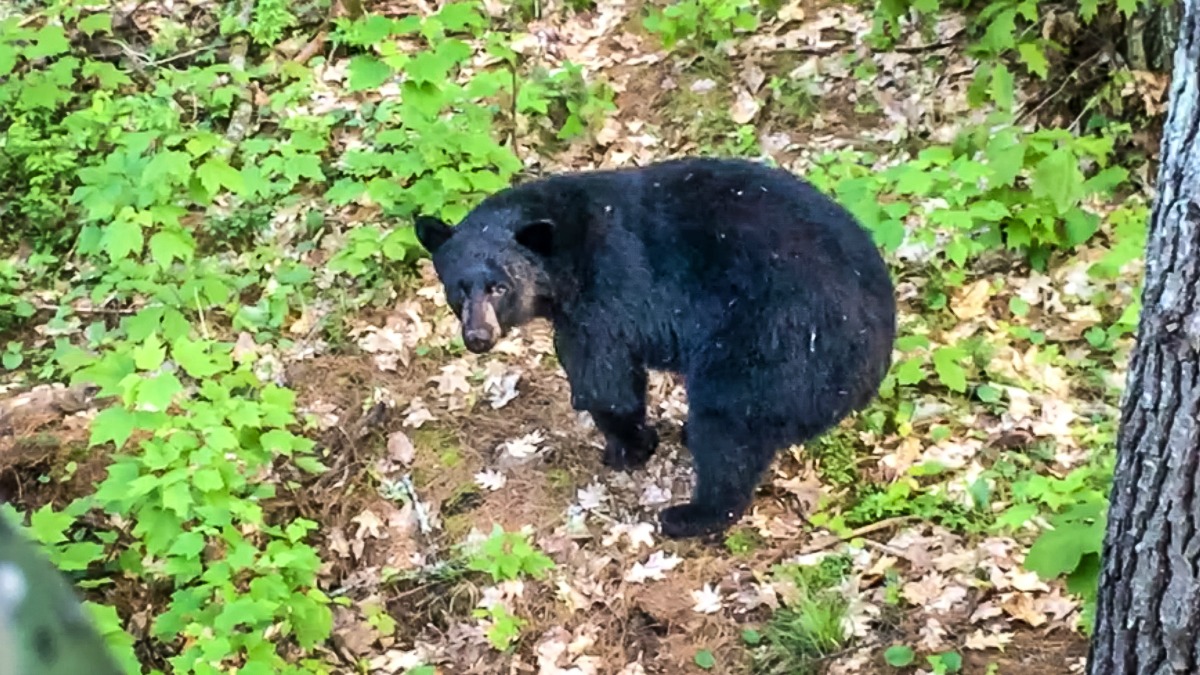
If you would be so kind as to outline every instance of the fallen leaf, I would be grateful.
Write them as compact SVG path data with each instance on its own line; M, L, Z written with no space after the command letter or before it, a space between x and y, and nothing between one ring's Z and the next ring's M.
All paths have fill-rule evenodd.
M736 94L735 100L729 111L730 116L733 121L738 124L748 124L756 117L761 107L760 102L748 91L738 87Z
M713 588L710 584L706 583L701 589L692 591L691 595L694 602L693 610L700 613L711 614L719 611L723 608L720 593Z
M674 569L683 560L673 554L668 556L661 551L656 551L650 555L645 563L636 562L624 576L624 580L631 583L644 583L647 579L662 580L665 572Z
M490 469L476 473L474 477L477 485L484 489L491 491L496 491L501 489L507 484L507 477L502 473Z
M387 445L388 454L391 459L405 466L410 466L415 457L415 448L412 442L407 435L402 430L398 430L391 433L388 438Z

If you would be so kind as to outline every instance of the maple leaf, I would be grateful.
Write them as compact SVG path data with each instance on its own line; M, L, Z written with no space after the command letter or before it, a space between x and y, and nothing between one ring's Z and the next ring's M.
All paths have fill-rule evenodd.
M673 554L668 556L661 551L656 551L650 555L645 563L636 562L624 576L624 580L631 583L644 583L647 579L662 580L665 572L674 569L683 560Z
M598 510L608 498L608 492L606 487L602 483L594 482L584 488L577 490L577 497L579 505L582 509L591 511Z
M477 473L474 476L476 484L485 489L491 491L496 491L501 489L506 485L507 479L503 473L488 469Z
M383 531L384 527L383 522L372 510L366 509L350 520L359 526L354 535L356 539L362 539L365 532L374 538L381 539L384 537Z
M450 396L458 392L469 393L471 388L468 379L472 371L465 361L460 359L441 367L441 375L431 377L429 380L438 384L438 393L444 396Z
M709 584L707 582L701 589L692 591L691 595L694 602L693 610L699 613L711 614L719 611L723 608L720 593Z
M535 430L535 431L513 440L507 441L501 446L501 451L517 459L524 459L530 457L539 450L539 446L545 439L541 430Z

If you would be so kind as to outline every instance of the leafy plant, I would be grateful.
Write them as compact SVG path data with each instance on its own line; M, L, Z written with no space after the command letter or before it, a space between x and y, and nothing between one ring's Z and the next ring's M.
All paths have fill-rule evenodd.
M760 20L755 4L747 0L684 0L670 3L665 8L651 7L643 21L644 28L659 37L665 48L671 49L681 42L689 42L701 49L713 48L719 43L733 38L735 33L755 30Z
M890 647L884 652L884 659L890 665L898 668L910 665L915 659L914 651L910 646L897 644Z
M1012 484L1012 503L998 518L997 527L1003 529L1017 529L1037 519L1049 526L1042 529L1026 555L1024 566L1046 580L1064 576L1069 591L1082 597L1084 604L1082 619L1085 629L1089 631L1094 615L1096 594L1108 504L1107 491L1111 482L1112 462L1110 453L1105 453L1095 461L1077 468L1062 479L1033 474Z
M1049 54L1067 52L1070 45L1063 45L1042 31L1030 29L1046 22L1049 5L1035 0L993 0L979 6L969 14L968 31L973 39L968 48L968 53L980 61L970 91L970 99L977 104L989 98L1005 109L1011 109L1013 102L1013 73L1008 64L1021 67L1029 74L1045 80L1050 74ZM942 0L879 0L875 5L871 39L877 47L884 47L900 35L901 19L912 16L926 24L944 10ZM1082 0L1070 9L1087 25L1092 25L1098 16L1118 13L1128 20L1142 6L1155 0ZM954 9L968 9L968 3L959 2Z
M491 535L475 550L470 553L467 560L467 569L488 573L495 582L514 580L525 574L539 579L547 571L554 568L553 561L529 542L527 534L520 532L506 532L498 525L494 525Z
M525 625L525 621L511 614L503 604L497 603L485 608L476 608L473 613L476 617L486 619L487 623L485 635L491 645L498 650L502 651L508 648L519 639L521 628Z
M1070 250L1090 240L1100 227L1100 217L1081 207L1087 198L1110 193L1125 182L1129 173L1121 166L1110 166L1115 136L1110 133L1076 137L1066 130L1040 129L1029 133L1002 123L1003 117L964 133L956 144L924 148L915 158L876 173L843 161L835 164L838 155L824 155L809 176L817 186L830 190L873 232L877 242L888 250L897 251L902 245L926 248L929 257L944 258L960 268L985 251L1002 248L1024 253L1035 266L1044 266L1053 250ZM1081 167L1092 163L1099 169L1088 177ZM911 218L921 224L917 227L907 224ZM918 211L912 205L924 202Z
M821 658L837 651L845 645L844 619L848 605L845 597L835 588L850 570L851 562L847 555L827 556L817 564L812 566L788 565L778 566L772 571L777 580L785 580L795 585L796 593L790 601L773 615L763 630L761 643L754 650L755 673L773 674L812 673Z
M945 675L951 673L956 673L960 671L962 666L962 656L956 652L946 652L941 654L931 655L926 657L927 662L931 665L934 675Z

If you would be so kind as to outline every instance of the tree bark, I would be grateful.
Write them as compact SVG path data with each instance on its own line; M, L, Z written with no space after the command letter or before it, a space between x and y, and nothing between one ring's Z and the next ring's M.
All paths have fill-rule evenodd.
M1164 72L1169 69L1171 58L1177 47L1176 40L1180 30L1179 21L1180 4L1172 0L1153 0L1139 6L1132 17L1125 21L1123 53L1130 68L1134 70Z
M1142 315L1123 399L1115 470L1099 586L1097 611L1088 669L1090 675L1155 675L1200 673L1200 389L1200 81L1200 0L1184 0L1173 69L1168 117L1164 129L1158 191L1148 233Z

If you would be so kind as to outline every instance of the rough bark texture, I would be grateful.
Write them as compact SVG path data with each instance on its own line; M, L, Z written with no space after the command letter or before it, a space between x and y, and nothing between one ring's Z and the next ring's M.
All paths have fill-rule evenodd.
M1140 5L1133 16L1125 22L1125 36L1124 55L1128 65L1132 70L1155 71L1162 72L1169 69L1173 55L1177 47L1176 41L1179 33L1179 16L1181 5L1171 0L1155 0Z
M1089 675L1155 675L1200 673L1200 490L1200 85L1200 0L1185 0L1174 63L1168 118L1164 130L1158 192L1149 228L1142 316L1122 407L1117 460L1101 573L1096 622L1089 664Z

